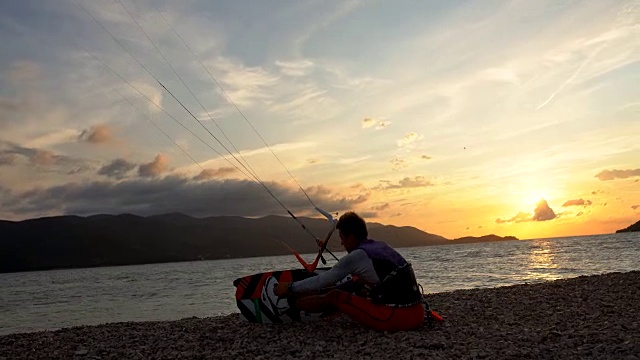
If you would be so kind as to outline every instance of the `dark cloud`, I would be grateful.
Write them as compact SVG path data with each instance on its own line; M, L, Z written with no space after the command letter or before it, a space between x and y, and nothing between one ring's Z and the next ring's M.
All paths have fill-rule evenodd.
M331 206L338 209L351 209L354 204L360 204L368 200L370 196L370 192L363 188L359 190L359 192L354 191L350 192L349 196L333 193L326 187L321 185L309 187L305 190L312 199L321 199L325 198L330 199ZM319 207L323 208L325 207L321 206Z
M589 200L579 199L575 199L577 200L569 200L565 202L562 206L564 207L573 206L587 206L592 205L592 202Z
M546 200L542 199L537 203L533 216L529 213L521 212L509 219L496 219L496 223L500 224L505 223L515 222L516 223L532 221L546 221L551 220L556 218L557 216L553 210L551 209Z
M106 125L97 125L87 130L83 130L78 139L84 141L97 144L100 143L104 143L110 141L112 137L110 128Z
M546 200L542 199L537 203L536 209L535 207L534 214L532 220L535 221L544 221L551 220L557 217L554 211L551 209Z
M7 156L12 157L14 162L16 161L16 156L22 156L28 159L33 164L46 166L68 162L69 158L55 154L51 151L34 148L27 148L6 142L0 145L4 145L3 149L0 150L0 156Z
M399 180L397 184L393 184L389 181L379 181L384 184L379 186L378 185L377 189L390 189L413 188L435 186L435 185L422 176L417 176L413 178L407 177Z
M235 174L238 170L233 167L222 167L217 169L206 169L202 170L199 174L194 177L193 179L198 181L214 179L223 178L228 175Z
M122 179L126 177L128 173L136 167L136 164L127 161L123 159L116 159L109 164L104 166L98 170L98 174L106 176L111 178Z
M138 170L138 174L143 177L155 177L160 175L166 171L168 167L168 158L162 154L158 154L152 162L140 165Z
M595 177L602 181L606 181L618 179L624 179L632 177L640 176L640 169L617 170L605 170L597 174Z
M373 210L379 211L388 209L390 207L389 203L384 203L372 207Z
M14 164L16 160L16 156L12 154L1 154L0 152L0 166L5 165L12 165Z
M70 183L43 189L35 189L21 193L7 193L2 202L3 211L24 217L65 214L88 215L102 213L109 214L130 213L144 216L148 215L175 212L179 212L198 217L227 215L246 216L261 216L273 214L286 215L284 209L257 183L247 180L238 180L234 179L206 181L195 181L175 176L146 179L141 178L116 182L106 181L99 181L87 183ZM329 192L325 187L313 187L308 192L317 206L328 211L342 211L355 208L358 204L368 199L368 194L345 195ZM308 201L297 189L291 189L273 182L265 184L283 204L293 212L300 215L317 215Z
M601 190L600 190L596 190L591 192L592 195L603 194L606 192Z
M425 155L421 155L421 157L420 158L424 160L429 160L433 158L430 156Z
M640 205L634 205L630 207L634 210L635 210L639 208L640 208Z
M375 212L367 211L362 211L357 213L362 217L366 219L371 218L377 218L378 216L379 215Z

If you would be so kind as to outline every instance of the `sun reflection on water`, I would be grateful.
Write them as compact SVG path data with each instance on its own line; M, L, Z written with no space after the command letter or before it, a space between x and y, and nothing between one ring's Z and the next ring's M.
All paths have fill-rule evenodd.
M560 268L556 256L556 250L552 241L546 240L537 240L532 242L531 247L531 252L528 258L528 277L532 280L556 280L563 277L554 269Z

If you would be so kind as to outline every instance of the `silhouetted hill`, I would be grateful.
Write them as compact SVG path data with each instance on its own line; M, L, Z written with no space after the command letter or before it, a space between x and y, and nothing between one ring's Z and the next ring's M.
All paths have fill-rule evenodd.
M288 250L282 245L281 240L301 253L315 253L317 249L315 242L298 224L289 217L271 216L255 219L229 216L198 219L182 214L168 214L145 217L127 214L121 215L63 216L33 219L16 222L0 220L0 272L4 272L151 263L278 255L287 254ZM459 243L437 235L427 233L412 227L400 227L371 223L367 223L371 238L383 240L395 247L407 247ZM313 233L323 239L329 228L325 219L299 218ZM334 232L328 249L335 251L342 251L338 235ZM502 238L493 237L478 241L494 241Z
M452 240L452 242L459 243L470 243L485 242L506 241L519 240L513 236L508 236L502 237L492 234L491 235L487 235L479 237L473 237L471 236L459 238Z
M617 230L616 233L633 232L635 232L640 231L640 221L637 222L624 229Z

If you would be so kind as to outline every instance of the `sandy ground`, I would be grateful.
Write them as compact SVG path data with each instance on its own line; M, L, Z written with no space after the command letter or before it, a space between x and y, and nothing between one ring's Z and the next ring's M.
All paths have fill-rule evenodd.
M369 330L341 316L315 322L278 325L248 324L237 314L222 317L192 318L168 322L127 322L69 328L60 330L0 336L0 359L213 359L323 359L327 358L388 359L563 359L640 359L640 271L574 278L537 284L520 285L488 289L464 290L428 295L430 303L446 319L443 324L410 332L380 333Z

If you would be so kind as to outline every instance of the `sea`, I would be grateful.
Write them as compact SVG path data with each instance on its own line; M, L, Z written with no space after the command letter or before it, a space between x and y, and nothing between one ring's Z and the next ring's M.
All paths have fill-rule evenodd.
M107 267L24 272L0 274L0 335L55 329L83 325L93 325L112 322L175 320L188 317L208 317L237 313L233 280L243 276L269 271L300 268L293 255L280 256ZM397 249L413 265L417 278L426 293L448 292L460 289L488 288L606 273L640 270L640 232L617 234L418 247ZM310 261L315 254L302 255ZM336 260L328 260L327 266L331 266ZM338 258L345 253L334 253Z

